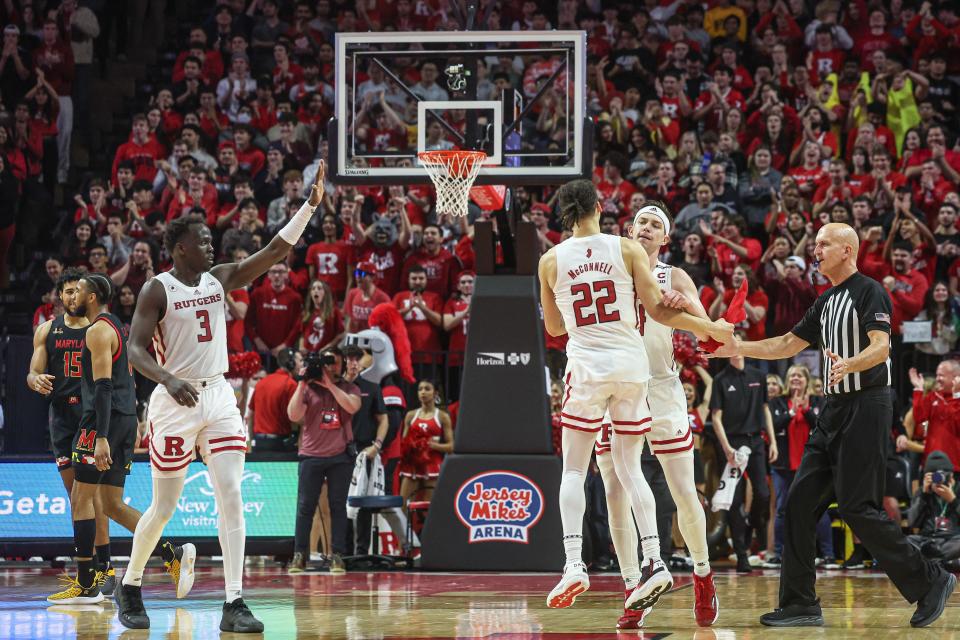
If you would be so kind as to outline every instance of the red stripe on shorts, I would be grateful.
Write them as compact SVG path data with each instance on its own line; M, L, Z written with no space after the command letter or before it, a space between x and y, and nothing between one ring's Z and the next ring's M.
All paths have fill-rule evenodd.
M671 449L663 450L653 450L653 453L657 455L667 454L678 453L684 452L689 450L695 445L691 439L691 442L683 447Z
M653 445L665 445L674 444L685 441L690 436L690 432L689 427L686 434L682 437L667 440L657 441L651 441L650 444Z
M228 441L237 441L246 442L246 438L243 436L225 436L227 437L214 438L209 440L208 443L212 445L218 443Z
M590 428L569 424L561 421L560 424L562 427L585 432L595 433L600 431L601 427Z
M191 464L192 460L188 460L182 464L172 467L164 467L157 463L151 454L151 462L156 469L160 471L176 471L182 469L190 464Z
M620 435L642 435L648 433L651 429L649 428L637 431L629 430L621 430L614 428L614 433Z
M638 421L624 421L612 420L613 425L636 426L644 424L652 421L652 417L648 417Z
M247 450L246 446L228 446L226 447L221 447L216 449L212 449L210 452L211 455L217 453L225 451L245 451Z
M576 421L581 422L592 424L600 422L603 420L603 417L595 419L587 419L563 412L560 413L561 417L571 419Z

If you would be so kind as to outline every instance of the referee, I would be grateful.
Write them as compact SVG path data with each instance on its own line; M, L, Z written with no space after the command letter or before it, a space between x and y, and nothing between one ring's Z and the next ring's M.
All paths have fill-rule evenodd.
M859 239L855 230L846 224L830 223L819 229L814 253L820 271L834 286L819 297L789 334L756 342L735 342L718 350L716 356L740 355L763 359L790 358L812 343L823 349L826 402L806 447L787 499L779 600L779 607L759 619L766 626L822 626L824 622L815 590L815 526L831 502L837 501L841 515L908 601L919 603L909 623L916 628L929 625L940 616L956 583L956 577L922 558L919 550L907 541L899 526L887 518L882 508L888 431L892 418L890 362L889 358L891 301L879 283L857 272Z

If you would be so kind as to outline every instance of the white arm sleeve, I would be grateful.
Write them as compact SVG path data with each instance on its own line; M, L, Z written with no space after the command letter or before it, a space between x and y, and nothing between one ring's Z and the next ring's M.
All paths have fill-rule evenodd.
M278 236L291 245L296 245L303 233L316 208L306 201L297 212L278 233Z

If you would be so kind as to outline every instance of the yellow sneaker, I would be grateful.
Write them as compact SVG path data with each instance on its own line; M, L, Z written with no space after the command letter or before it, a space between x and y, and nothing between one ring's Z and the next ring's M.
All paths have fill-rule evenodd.
M171 576L177 591L177 598L183 598L187 596L192 588L194 581L194 566L196 558L196 546L190 543L188 543L176 548L174 559L170 562L164 563L167 573Z
M93 584L89 587L84 587L80 585L77 579L67 574L61 574L60 581L66 586L63 590L47 597L47 601L53 604L96 604L103 601L104 597L99 588L97 579L95 579Z
M96 576L96 582L104 596L110 596L114 593L117 583L116 573L113 567L109 566L106 571L97 571Z

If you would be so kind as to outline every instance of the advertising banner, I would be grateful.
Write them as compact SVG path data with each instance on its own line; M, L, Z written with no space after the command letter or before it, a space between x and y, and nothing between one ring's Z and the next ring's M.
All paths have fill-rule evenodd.
M53 462L0 462L0 539L51 538L72 538L73 534L68 498ZM297 499L298 465L296 461L282 462L246 462L242 481L242 493L248 537L293 537ZM216 538L218 514L212 485L206 466L198 461L189 465L183 492L173 517L163 531L167 537ZM127 480L124 493L124 501L142 512L149 506L152 494L152 482L149 464L135 463ZM111 521L110 536L118 538L129 537L133 534Z

